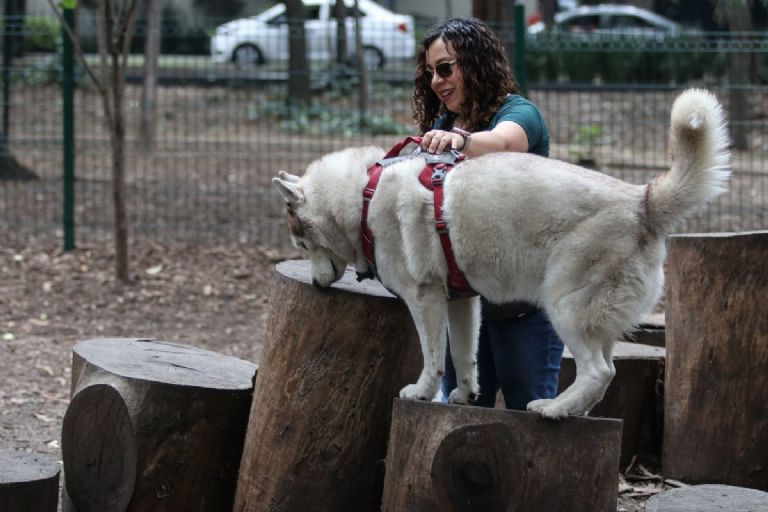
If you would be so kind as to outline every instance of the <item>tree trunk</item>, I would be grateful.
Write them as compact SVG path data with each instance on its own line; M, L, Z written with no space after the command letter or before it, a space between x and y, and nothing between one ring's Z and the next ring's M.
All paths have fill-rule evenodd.
M465 512L505 512L511 510L522 512L564 511L573 512L616 512L621 426L620 420L573 417L558 421L547 420L534 413L396 400L393 411L382 510L386 512L447 510Z
M642 345L637 343L617 342L614 348L613 359L617 372L604 397L589 413L589 417L619 418L623 420L622 450L620 464L622 468L627 467L635 456L644 464L658 464L661 455L662 433L663 392L665 352L663 348ZM573 357L567 349L562 361L559 386L561 392L575 380L576 370Z
M732 119L742 123L730 123L732 142L734 149L749 150L748 137L748 126L747 122L751 117L748 101L747 87L750 82L750 68L755 54L747 52L738 52L731 55L728 61L728 73L730 86L729 91L729 114ZM743 2L730 2L728 9L727 22L729 31L737 34L733 37L737 41L745 38L738 33L753 32L754 28L749 7Z
M2 35L3 55L2 78L3 83L2 128L0 135L0 180L31 180L38 179L37 175L29 169L19 163L10 152L9 144L10 138L11 98L12 91L11 86L11 68L13 59L21 48L23 32L24 4L22 0L6 0L3 11L4 19L2 26Z
M138 339L96 339L78 343L73 350L72 399L63 421L62 448L67 493L66 510L81 512L99 512L117 510L129 512L231 510L256 366L239 359L172 343Z
M154 145L155 137L157 92L158 66L158 61L161 49L161 34L163 7L163 0L148 0L147 30L144 53L144 74L139 132L139 144L144 151L151 151Z
M51 457L8 450L0 450L0 509L4 512L56 512L58 507L59 477L60 470L56 461Z
M361 131L365 130L367 126L368 88L368 72L365 61L365 52L363 46L361 31L361 24L359 4L358 0L355 0L354 4L355 24L355 32L356 62L359 80L358 91L358 104L359 126Z
M112 185L114 216L115 257L115 269L117 279L124 283L130 283L128 245L128 219L126 203L125 182L125 169L126 165L125 146L124 83L117 77L111 83L112 106L114 115L110 132L112 148ZM113 56L113 66L117 66L117 56ZM117 75L117 70L113 69Z
M336 54L335 61L338 66L345 66L348 61L349 49L348 51L346 24L347 12L346 5L344 0L336 0L334 7L334 16L336 20Z
M301 0L289 0L285 2L289 28L289 66L288 89L288 103L300 106L307 106L310 101L310 70L306 52L306 42L304 22L305 18L304 6Z
M667 277L667 352L663 472L665 476L695 483L715 482L768 490L768 326L765 301L768 296L768 274L765 263L768 258L768 231L737 234L685 235L670 237Z
M255 384L253 402L241 467L234 510L238 512L275 511L379 511L388 427L393 399L401 387L416 380L421 368L421 359L416 331L407 308L376 282L357 283L351 271L329 290L312 287L308 261L285 261L276 267L276 279L269 302L271 306L259 374Z

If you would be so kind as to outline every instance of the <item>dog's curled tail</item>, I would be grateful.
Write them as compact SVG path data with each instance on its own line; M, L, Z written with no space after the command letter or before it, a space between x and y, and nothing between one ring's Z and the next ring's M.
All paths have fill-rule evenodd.
M713 94L703 89L688 89L678 96L672 107L669 146L672 165L671 170L649 183L647 213L649 227L658 234L666 234L695 209L703 206L726 190L730 171L730 142L722 106Z

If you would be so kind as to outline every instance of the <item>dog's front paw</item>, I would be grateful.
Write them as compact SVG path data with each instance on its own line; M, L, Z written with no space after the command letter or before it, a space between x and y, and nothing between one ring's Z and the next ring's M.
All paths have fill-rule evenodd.
M543 417L553 419L560 419L568 416L569 412L562 404L558 404L557 399L540 399L527 403L527 410L541 414Z
M459 387L450 392L448 400L449 403L454 404L464 405L471 404L475 402L477 398L477 393L465 389L461 391Z
M399 396L404 399L421 400L431 400L432 398L425 387L418 384L412 384L406 386L400 390Z

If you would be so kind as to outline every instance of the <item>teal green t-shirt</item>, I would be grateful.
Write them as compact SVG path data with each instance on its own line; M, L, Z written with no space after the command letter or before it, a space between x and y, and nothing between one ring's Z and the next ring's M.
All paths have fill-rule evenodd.
M547 157L549 153L549 146L550 136L545 122L541 113L536 105L519 95L509 95L491 120L485 131L491 130L504 121L513 121L522 127L526 133L529 144L528 152ZM436 129L451 129L456 116L454 113L438 117L433 126Z

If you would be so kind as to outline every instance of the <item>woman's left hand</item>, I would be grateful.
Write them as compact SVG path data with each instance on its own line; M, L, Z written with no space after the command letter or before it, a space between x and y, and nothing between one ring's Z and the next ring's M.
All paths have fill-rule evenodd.
M449 149L454 149L460 151L463 149L464 143L464 137L460 134L448 131L438 130L430 130L423 135L421 144L422 148L431 153L439 154Z

